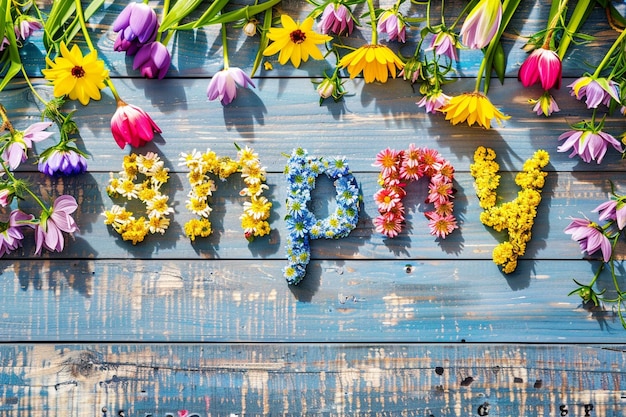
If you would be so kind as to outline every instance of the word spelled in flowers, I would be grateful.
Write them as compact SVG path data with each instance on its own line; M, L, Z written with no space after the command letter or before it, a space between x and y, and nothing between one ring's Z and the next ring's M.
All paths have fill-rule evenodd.
M598 220L604 224L597 223L585 218L572 218L571 222L565 229L565 233L571 235L571 238L579 243L581 251L591 255L599 251L601 256L602 263L597 270L594 276L588 284L583 284L575 279L573 280L579 286L569 294L579 294L586 307L599 307L602 302L616 305L617 314L623 327L626 328L626 320L624 315L626 292L621 290L618 272L623 270L617 265L621 264L620 255L616 253L615 248L620 239L624 235L626 224L626 195L617 194L611 182L612 191L608 199L593 210L599 215ZM608 265L614 288L610 296L605 294L606 288L597 291L598 279Z
M287 213L285 217L288 234L285 246L289 263L284 269L284 276L289 284L297 284L306 276L306 268L310 260L310 239L317 239L321 238L334 239L345 237L356 227L358 220L359 205L361 201L361 194L356 180L352 174L344 157L339 157L326 159L319 157L310 157L307 151L301 148L296 148L292 153L285 168L285 174L289 187L286 203ZM308 209L307 204L311 198L311 194L315 187L317 176L323 173L332 180L336 189L336 207L333 213L325 219L319 219Z
M2 121L0 132L8 131L0 136L0 206L12 208L7 218L0 220L0 257L11 253L21 247L25 237L23 228L33 228L36 247L35 254L40 255L42 248L59 252L63 251L65 244L65 238L64 233L72 234L79 230L72 214L79 208L75 198L69 195L62 195L56 198L52 205L45 204L26 181L17 178L14 171L23 163L27 161L34 144L48 138L53 133L45 131L53 124L49 122L41 122L35 123L22 131L14 128L4 107L0 104L0 114ZM34 214L23 211L19 206L28 199L34 201L41 209L38 218Z
M494 263L500 266L503 272L507 274L516 270L518 257L524 255L527 243L531 240L531 231L537 212L537 208L541 200L541 191L545 183L546 172L541 170L549 163L549 154L543 150L536 151L533 156L524 163L523 170L516 175L515 182L521 189L513 201L497 204L497 190L500 181L499 166L495 161L496 155L494 150L480 146L474 153L474 163L470 165L470 171L475 180L474 184L481 208L485 210L480 216L481 222L499 232L508 230L508 240L497 245L494 249L492 254Z
M111 226L125 241L132 241L133 245L143 241L148 234L165 233L170 224L169 215L175 211L168 204L169 197L161 192L161 187L169 180L169 169L164 167L164 163L156 153L149 152L145 155L131 154L124 157L123 164L123 170L116 175L111 173L109 183L106 189L109 196L113 198L125 198L129 201L136 200L144 204L145 216L135 217L134 212L122 206L114 204L111 209L104 212L105 219L104 223Z
M441 156L437 151L426 148L416 148L412 143L407 150L396 151L388 148L378 153L374 166L380 167L379 182L382 188L373 196L378 206L379 215L374 221L376 231L392 238L401 233L405 210L402 201L406 195L405 188L408 182L418 180L426 175L430 180L428 195L426 202L434 204L434 210L424 213L429 222L430 233L434 236L444 238L459 226L453 213L453 199L455 191L453 187L454 169L452 165Z
M196 237L208 237L212 232L212 226L209 217L212 210L209 204L209 198L216 189L216 185L210 175L214 175L225 181L231 174L240 173L246 186L239 194L250 199L244 203L244 212L240 218L245 238L251 241L256 237L264 236L270 233L270 227L268 221L272 205L262 194L269 187L265 184L266 176L266 169L261 164L257 154L247 146L243 149L238 147L237 160L226 157L218 157L215 152L208 149L204 154L194 150L188 154L182 153L180 165L184 165L190 170L187 176L192 187L186 203L186 208L201 218L191 219L184 226L185 233L193 242Z

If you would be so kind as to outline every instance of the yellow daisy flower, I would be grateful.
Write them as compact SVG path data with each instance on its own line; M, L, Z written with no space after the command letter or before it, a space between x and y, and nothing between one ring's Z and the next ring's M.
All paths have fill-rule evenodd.
M389 73L395 78L397 70L401 70L405 65L393 51L384 45L372 44L367 44L344 56L339 62L338 67L347 69L352 79L362 72L366 83L370 83L376 81L383 83L387 81Z
M301 24L296 23L289 15L281 15L282 28L270 28L267 37L274 42L263 51L263 56L270 56L280 52L279 57L279 62L284 65L289 59L294 66L298 68L301 62L306 62L310 56L314 59L319 60L323 59L323 55L316 45L321 44L332 39L331 36L319 34L312 30L314 20L310 17L306 18Z
M495 118L499 125L502 120L506 120L511 117L504 114L497 109L490 101L487 96L479 92L472 92L463 94L451 98L448 103L439 109L445 116L446 120L450 120L453 125L467 121L468 125L471 126L475 123L488 129L490 128L491 119Z
M74 45L70 52L63 41L60 45L61 55L56 57L55 62L46 57L46 61L49 69L41 70L46 79L52 82L54 86L54 97L60 97L66 95L73 100L78 99L83 105L87 105L91 99L100 100L101 96L100 92L105 86L104 80L108 77L108 72L105 68L104 62L98 59L96 51L92 51L84 57L78 46Z

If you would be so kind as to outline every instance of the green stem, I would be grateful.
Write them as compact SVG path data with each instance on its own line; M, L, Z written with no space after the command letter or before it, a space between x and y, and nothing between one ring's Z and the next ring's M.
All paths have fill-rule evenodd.
M560 18L567 5L568 0L561 0L558 10L554 14L549 22L546 34L544 38L544 44L542 45L543 49L549 49L549 45L551 41L556 25ZM552 9L551 12L552 14Z
M368 8L369 8L370 18L372 29L372 39L371 44L373 45L377 45L378 43L378 36L377 27L376 16L374 7L373 0L367 0Z
M618 46L619 46L626 35L626 30L621 32L619 36L613 44L601 62L597 67L596 70L592 76L593 78L597 78L600 74L602 70L607 63L610 59L612 54L617 47Z
M572 40L573 34L576 33L583 22L586 13L589 6L595 4L595 0L579 0L576 5L568 23L565 34L561 40L557 53L562 60Z
M12 135L15 131L8 117L8 115L5 107L1 104L0 105L0 115L2 119L2 130L8 130Z
M76 9L76 13L78 17L83 34L86 42L91 52L96 50L92 42L87 28L83 10L81 0L75 0Z
M480 0L472 0L467 4L450 27L451 28L448 29L453 30L458 23L459 23L463 16L464 16L470 12L478 2ZM443 14L443 9L442 12Z
M119 102L122 101L123 103L123 100L121 100L120 96L117 91L110 77L108 77L104 80L111 91L119 106Z
M228 70L229 68L228 46L228 42L226 30L226 24L222 24L221 26L221 30L223 49L223 54L224 70Z
M26 82L33 93L33 95L45 105L47 105L48 102L40 96L38 92L35 89L30 80L24 67L22 65L21 71Z
M48 208L41 200L38 196L31 191L29 187L24 186L20 188L25 191L40 205L43 210L47 212ZM4 161L0 159L0 164L5 173L13 184L19 183Z

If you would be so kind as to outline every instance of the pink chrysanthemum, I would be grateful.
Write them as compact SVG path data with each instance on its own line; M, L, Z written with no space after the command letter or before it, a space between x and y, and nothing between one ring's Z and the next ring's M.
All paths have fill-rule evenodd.
M385 235L391 238L396 237L402 229L401 225L403 218L394 215L390 213L376 217L374 220L375 227L377 232Z
M444 238L448 235L454 230L458 228L458 226L455 217L452 215L441 215L436 212L427 212L426 216L429 220L429 227L431 235L435 236L439 238Z

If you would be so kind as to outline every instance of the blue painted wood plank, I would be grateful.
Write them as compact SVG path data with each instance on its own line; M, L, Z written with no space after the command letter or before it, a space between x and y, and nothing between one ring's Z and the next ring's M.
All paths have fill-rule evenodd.
M584 309L579 297L566 295L577 287L572 280L590 279L598 262L572 261L522 260L515 274L503 277L489 260L458 261L432 260L332 260L312 261L307 270L309 274L299 286L288 286L281 274L286 261L276 260L162 260L59 260L1 261L3 285L0 289L0 333L6 342L35 341L58 342L122 342L155 341L173 343L227 342L354 343L412 342L429 343L487 342L492 343L623 343L623 330L612 308ZM598 283L599 287L613 288L609 274L603 274Z
M624 386L618 374L613 378L606 376L625 366L623 345L594 345L412 344L345 345L295 344L210 344L206 345L130 344L88 345L27 344L0 346L0 411L17 417L35 415L146 416L160 417L184 415L211 416L244 415L379 416L397 415L446 417L467 416L559 416L620 416L624 405Z

